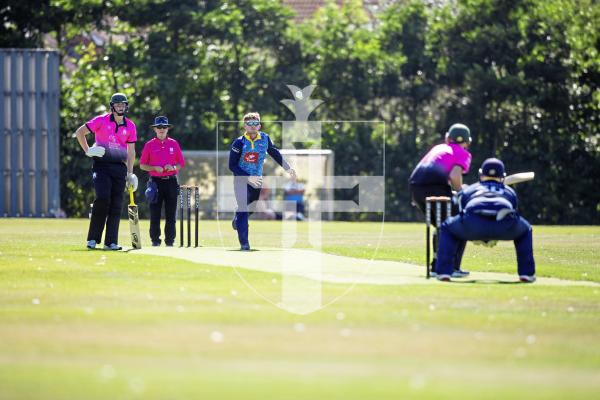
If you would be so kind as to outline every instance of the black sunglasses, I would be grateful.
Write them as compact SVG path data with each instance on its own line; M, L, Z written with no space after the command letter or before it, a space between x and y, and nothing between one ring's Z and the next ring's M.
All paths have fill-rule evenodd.
M166 129L170 127L166 125L156 125L158 126L154 126L158 129Z

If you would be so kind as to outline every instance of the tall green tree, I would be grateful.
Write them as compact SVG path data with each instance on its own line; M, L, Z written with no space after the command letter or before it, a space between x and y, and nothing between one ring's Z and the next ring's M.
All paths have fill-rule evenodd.
M157 114L166 114L176 125L174 132L185 148L207 149L226 148L241 128L234 123L220 136L215 135L218 120L237 120L247 111L260 111L264 119L289 120L294 116L278 101L291 97L287 85L318 85L312 97L326 101L310 116L317 120L383 120L386 124L387 219L410 220L415 218L406 187L409 172L432 144L440 142L447 127L458 120L473 128L473 168L466 181L475 181L478 163L493 155L505 160L510 171L535 170L537 181L518 186L524 214L535 223L600 223L600 196L589 188L600 185L600 135L598 122L600 67L598 29L600 6L595 0L460 0L449 2L425 2L414 0L385 3L381 13L368 15L362 1L329 2L312 19L295 27L291 11L276 0L148 0L132 2L127 0L56 0L39 2L6 0L0 7L0 47L37 47L53 37L63 57L61 113L61 200L69 215L85 215L91 200L90 160L83 157L72 132L91 117L107 110L110 94L121 90L130 96L132 119L138 124L140 144L152 136L148 125ZM380 166L383 131L379 125L338 123L323 125L324 145L336 152L336 174L372 174Z
M456 101L448 108L447 119L464 121L472 128L475 139L473 149L475 166L490 155L506 159L509 170L535 170L538 174L537 181L519 188L527 201L522 202L525 213L534 221L544 221L556 223L585 223L574 209L581 207L581 213L598 220L598 216L593 214L599 199L594 193L583 193L563 171L571 163L577 164L581 180L591 182L597 179L598 153L585 141L597 136L597 124L588 124L571 110L580 102L571 89L587 76L579 65L587 57L574 50L569 32L577 31L579 36L594 19L598 6L589 1L573 2L559 0L543 2L474 0L467 2L459 2L454 9L447 8L440 15L435 33L437 52L443 56L438 60L441 82L456 94ZM583 103L590 104L594 89L588 86L588 99L583 99ZM593 75L599 64L588 63ZM597 34L590 32L591 37L587 45L592 45ZM579 44L581 49L592 49L584 44Z
M385 60L383 75L379 81L380 89L382 115L388 126L388 135L386 157L386 165L388 194L386 200L388 207L387 218L397 220L413 220L416 216L415 209L411 205L407 185L410 173L419 160L419 156L426 152L432 145L439 143L442 136L437 128L445 107L443 89L438 83L435 58L430 49L428 32L431 26L433 9L420 0L411 0L395 3L382 13L380 35L381 46L380 57Z
M348 1L341 5L331 2L317 12L314 19L306 22L301 28L303 48L303 57L308 77L308 84L318 85L311 97L325 101L310 115L313 120L330 121L321 124L322 146L335 152L335 175L382 175L384 170L384 125L376 121L382 121L378 80L381 78L385 60L380 57L380 43L374 27L363 9L361 1ZM342 219L355 218L373 218L373 215L354 215L347 213L341 213L335 217Z
M186 1L138 2L116 1L104 11L102 32L108 39L101 47L90 42L88 48L77 47L72 61L78 64L64 88L65 92L88 94L85 110L67 102L62 112L71 114L78 123L84 122L94 114L91 110L104 110L106 95L114 91L123 91L130 95L131 111L130 116L138 125L138 134L140 145L153 135L148 125L157 114L167 115L175 124L174 132L184 149L215 149L215 145L227 145L240 131L235 125L217 138L217 120L239 120L245 112L256 110L275 119L286 110L277 100L287 97L285 83L289 83L289 78L298 74L297 68L287 69L285 61L290 59L290 51L299 48L297 40L289 30L291 12L274 0L238 1ZM87 174L81 169L65 169L63 181L77 187ZM83 213L81 205L87 202L83 197L77 200L72 196L64 199L70 213ZM71 141L67 161L78 156L77 144ZM66 131L71 132L74 126L67 126Z

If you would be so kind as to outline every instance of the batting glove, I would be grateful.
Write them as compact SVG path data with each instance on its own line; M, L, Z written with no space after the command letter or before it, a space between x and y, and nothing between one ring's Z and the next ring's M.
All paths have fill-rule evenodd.
M132 173L130 175L129 173L126 179L126 184L128 188L131 186L134 192L137 190L138 186L138 179L136 175Z
M86 155L89 157L102 157L105 153L105 148L101 146L99 146L93 145L91 148L90 146L86 152Z

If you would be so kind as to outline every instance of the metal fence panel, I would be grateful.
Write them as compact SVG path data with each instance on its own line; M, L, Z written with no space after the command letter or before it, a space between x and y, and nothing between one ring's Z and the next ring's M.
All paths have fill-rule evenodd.
M0 176L2 180L0 184L0 216L9 217L48 217L57 215L60 209L59 177L59 102L60 98L59 79L59 53L54 51L31 49L0 49Z

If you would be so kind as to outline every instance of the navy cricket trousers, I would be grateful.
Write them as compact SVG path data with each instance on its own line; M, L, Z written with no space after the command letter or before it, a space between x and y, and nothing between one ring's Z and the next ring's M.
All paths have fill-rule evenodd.
M176 235L176 221L177 203L179 192L178 178L174 175L166 179L155 177L150 178L157 184L158 193L156 202L149 205L150 209L150 227L149 232L152 242L159 244L161 243L161 235L160 222L164 202L165 217L164 236L166 245L173 245Z
M107 163L95 162L93 168L93 180L96 196L93 205L87 240L95 240L97 244L101 243L101 239L105 224L106 226L106 231L104 243L107 245L113 244L118 244L118 233L121 214L123 206L123 198L126 182L127 166L123 163Z
M432 196L444 196L452 198L452 190L449 184L438 184L418 185L410 184L409 187L413 203L422 213L424 217L426 214L426 198ZM460 244L455 254L454 263L455 270L459 270L466 245L466 241ZM431 206L431 224L435 227L437 227L437 216L436 206ZM436 230L433 231L433 248L438 249L438 239ZM456 215L460 212L457 204L453 203L451 210L451 215ZM437 253L434 252L432 266L432 271L436 272L436 265ZM445 216L445 207L442 212L442 216Z
M532 227L525 219L517 215L510 215L499 221L494 218L487 217L476 214L456 215L442 224L436 269L437 273L451 275L454 269L453 260L460 245L468 241L513 240L515 245L519 275L535 275L535 265L532 247Z
M259 197L261 189L259 188L255 188L246 183L236 179L234 185L235 196L238 207L235 214L234 224L235 224L237 231L240 245L245 245L249 244L248 237L248 221L249 217L253 212L255 208L255 204L250 204L256 201Z

